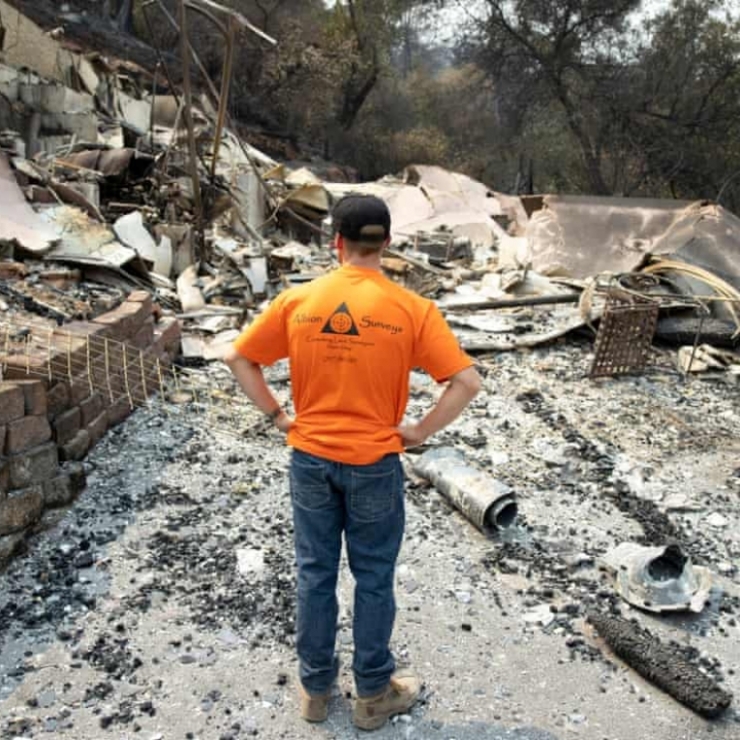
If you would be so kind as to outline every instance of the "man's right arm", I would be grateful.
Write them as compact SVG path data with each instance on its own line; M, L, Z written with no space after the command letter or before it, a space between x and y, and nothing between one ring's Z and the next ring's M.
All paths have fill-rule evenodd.
M459 416L481 389L482 383L480 376L473 366L462 370L451 377L443 393L433 408L417 423L405 425L401 425L398 429L403 439L404 447L412 447L420 445L427 439L450 424Z
M232 372L242 389L255 406L265 415L270 417L275 425L282 431L287 432L294 420L286 414L265 381L261 366L244 357L233 346L227 353L224 360Z

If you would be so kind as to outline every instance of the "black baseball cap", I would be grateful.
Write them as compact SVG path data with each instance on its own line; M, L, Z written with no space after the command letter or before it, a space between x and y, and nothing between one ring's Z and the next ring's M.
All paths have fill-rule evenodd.
M391 218L389 210L385 202L376 196L366 195L347 195L339 200L335 205L332 211L332 225L334 233L339 234L350 241L361 242L384 242L390 235Z

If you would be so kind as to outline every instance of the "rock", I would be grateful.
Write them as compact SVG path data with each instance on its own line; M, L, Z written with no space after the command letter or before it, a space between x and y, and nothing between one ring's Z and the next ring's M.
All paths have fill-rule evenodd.
M47 690L38 695L37 700L38 706L42 708L47 708L53 706L56 702L56 693L52 690Z
M714 512L708 516L705 520L708 525L715 528L724 528L728 526L729 520L724 516L716 512Z
M525 623L530 624L538 624L545 627L552 623L555 617L548 604L543 604L525 613L522 618Z
M76 568L82 569L92 567L94 563L94 558L92 552L86 551L88 552L82 552L75 556L73 563Z
M240 549L236 551L237 559L237 569L240 574L245 575L249 575L253 574L258 575L264 571L264 564L263 553L261 550L247 549Z

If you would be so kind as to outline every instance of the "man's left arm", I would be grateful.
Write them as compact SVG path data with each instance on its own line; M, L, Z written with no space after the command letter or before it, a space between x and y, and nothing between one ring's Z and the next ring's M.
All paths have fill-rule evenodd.
M460 347L457 339L437 307L431 302L421 329L417 343L413 364L423 369L439 381L445 378L449 381L442 395L432 409L417 423L402 425L398 428L405 447L413 447L422 443L428 438L452 423L459 416L481 389L481 379L474 367L472 359L466 355Z
M247 396L282 432L287 433L294 422L293 418L284 411L266 383L261 366L242 355L232 346L225 356L224 360L232 372L240 386Z
M481 389L481 379L474 367L469 367L462 370L451 377L442 395L434 406L419 422L398 427L405 448L417 446L423 443L428 438L455 421Z

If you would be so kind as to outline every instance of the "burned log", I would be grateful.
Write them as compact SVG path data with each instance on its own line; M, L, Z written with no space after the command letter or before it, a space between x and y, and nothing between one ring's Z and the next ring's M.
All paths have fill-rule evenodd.
M729 706L733 697L710 677L648 631L625 619L591 612L587 620L593 625L615 654L646 679L690 709L704 717L715 718L724 712Z

